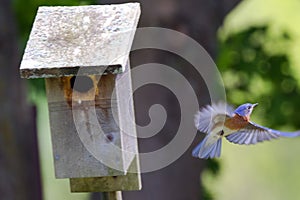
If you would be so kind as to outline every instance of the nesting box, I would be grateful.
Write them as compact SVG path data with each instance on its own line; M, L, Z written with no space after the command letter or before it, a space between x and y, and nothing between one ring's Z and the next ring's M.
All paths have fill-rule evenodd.
M138 171L138 153L132 96L129 57L129 53L140 14L140 8L138 3L127 3L127 4L91 6L55 7L39 7L21 64L20 70L22 78L45 78L49 112L55 170L56 178L71 178L71 187L73 191L103 191L96 187L89 189L91 183L100 182L110 177L121 176L129 176L137 182L135 189L140 188L140 179L139 175L126 174L129 168ZM127 189L115 186L111 188L106 188L107 191Z

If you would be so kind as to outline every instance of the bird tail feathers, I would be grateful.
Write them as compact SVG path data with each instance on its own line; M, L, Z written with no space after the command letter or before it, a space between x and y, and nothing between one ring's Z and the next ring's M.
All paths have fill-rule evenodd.
M216 137L209 135L207 135L194 149L192 153L192 154L194 157L206 159L211 158L220 157L221 151L222 142L222 138L220 137Z

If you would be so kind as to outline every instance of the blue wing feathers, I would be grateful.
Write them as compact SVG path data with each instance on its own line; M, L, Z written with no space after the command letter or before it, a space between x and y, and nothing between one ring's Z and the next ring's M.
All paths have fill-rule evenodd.
M193 149L192 154L193 157L198 157L199 152L201 148L201 146L204 144L201 142Z
M300 136L300 131L292 132L283 132L275 130L272 130L272 132L280 136L285 137L291 138Z
M226 137L228 141L238 144L244 144L248 145L251 144L255 144L259 142L267 141L273 139L275 139L281 137L289 137L291 138L300 136L300 131L294 132L283 132L265 127L259 125L252 122L248 122L250 123L244 128L234 133L227 136Z
M194 149L192 153L193 157L202 158L206 159L211 158L220 157L221 153L222 138L211 138L210 134L209 136L208 134ZM212 140L216 140L212 142L211 142ZM207 141L210 140L209 142Z

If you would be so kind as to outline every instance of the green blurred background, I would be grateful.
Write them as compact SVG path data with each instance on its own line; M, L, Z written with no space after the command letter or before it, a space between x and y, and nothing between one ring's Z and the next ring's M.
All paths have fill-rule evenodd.
M277 129L289 131L300 129L300 120L298 116L300 93L300 58L298 54L300 50L300 28L298 24L300 20L300 0L267 0L263 1L257 0L244 0L232 11L226 17L225 23L219 30L219 41L216 60L226 88L228 101L234 105L238 105L247 102L258 102L259 106L254 110L252 120L263 125ZM258 199L271 200L296 199L300 197L300 159L297 154L300 150L300 138L294 139L282 139L277 141L267 142L253 146L240 146L224 142L222 156L218 163L219 171L214 173L209 170L205 171L201 177L202 182L208 192L204 199L227 200L253 200ZM70 194L68 181L55 179L53 165L46 100L43 87L43 81L38 80L31 83L29 99L37 105L38 111L38 135L44 199L48 200L57 199L89 199L88 194ZM26 42L36 10L38 5L72 5L93 4L93 1L44 1L30 1L14 0L14 6L18 19L21 36L20 43L24 46Z

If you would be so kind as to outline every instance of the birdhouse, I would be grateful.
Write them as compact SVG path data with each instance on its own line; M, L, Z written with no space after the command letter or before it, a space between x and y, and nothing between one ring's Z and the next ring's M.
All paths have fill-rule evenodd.
M71 178L71 190L75 192L130 190L141 189L140 173L132 173L139 170L139 164L136 132L134 124L134 116L130 70L129 54L140 13L139 3L126 3L128 4L109 5L46 7L39 7L20 67L21 78L45 78L49 113L55 170L56 178Z

